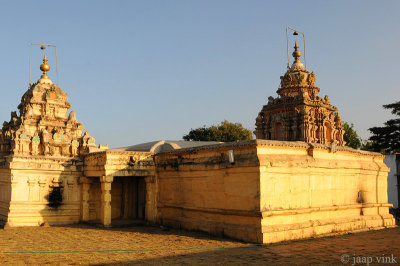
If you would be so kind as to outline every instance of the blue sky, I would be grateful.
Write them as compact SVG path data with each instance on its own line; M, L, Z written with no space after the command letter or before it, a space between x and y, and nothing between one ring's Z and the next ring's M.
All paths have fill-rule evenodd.
M29 84L28 61L28 46L30 42L56 44L58 53L59 85L67 93L73 110L77 110L77 118L96 139L97 143L118 147L162 139L180 139L192 128L219 123L224 119L240 123L253 131L256 116L270 95L275 96L287 63L285 27L290 26L306 33L307 68L316 73L316 83L321 89L320 96L329 95L332 104L338 107L343 120L354 124L357 131L364 138L369 136L367 128L380 125L392 116L380 106L399 100L400 71L400 1L203 1L170 1L2 1L0 11L0 27L2 39L0 43L0 88L1 92L0 121L9 120L11 111L16 109ZM33 82L39 78L42 52L38 47L33 47L31 61ZM49 50L50 78L56 82L54 53ZM294 41L291 36L290 45L291 53Z

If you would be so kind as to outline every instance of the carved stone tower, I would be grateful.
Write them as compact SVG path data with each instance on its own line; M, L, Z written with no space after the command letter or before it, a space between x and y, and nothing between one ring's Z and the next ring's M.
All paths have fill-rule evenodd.
M75 110L68 113L71 106L68 100L68 95L50 80L47 73L50 69L45 55L40 69L44 72L37 82L32 84L22 97L21 102L18 107L20 113L12 112L10 122L4 122L0 134L0 223L8 226L29 225L38 225L44 222L55 223L71 223L79 221L80 205L80 196L79 181L83 174L83 158L95 145L95 139L86 132L82 135L84 128L82 123L77 122Z
M95 147L95 141L87 131L83 137L82 134L84 127L82 123L77 122L75 110L67 114L71 106L68 100L68 95L60 88L51 81L47 75L50 67L47 63L46 55L44 55L43 63L39 68L44 72L37 83L32 84L22 97L21 102L18 107L20 115L18 117L17 112L11 112L11 118L9 122L4 122L0 135L0 155L18 154L29 155L38 155L64 157L75 157L88 152L89 147Z
M256 120L256 129L254 133L257 139L262 139L292 141L303 141L313 143L345 145L343 138L344 131L342 125L341 117L339 116L337 107L331 105L327 95L323 98L317 96L320 89L315 86L315 76L314 72L309 72L304 66L300 60L301 53L296 41L294 54L292 54L295 60L292 65L281 79L280 87L277 91L279 96L275 98L271 97L268 98L268 104L264 105Z

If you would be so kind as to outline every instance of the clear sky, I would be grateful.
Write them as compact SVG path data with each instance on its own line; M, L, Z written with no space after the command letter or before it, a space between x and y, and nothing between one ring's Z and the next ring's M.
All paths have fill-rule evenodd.
M1 41L0 46L0 121L9 120L11 111L16 110L22 95L28 88L28 46L30 42L56 44L58 53L59 85L68 94L72 109L77 111L77 118L96 139L97 143L108 144L112 147L126 146L159 139L178 140L192 128L216 124L225 119L242 124L253 131L256 116L271 95L275 96L287 63L285 27L289 26L304 32L306 36L307 69L316 73L316 85L320 87L320 96L329 95L332 104L338 107L343 120L354 124L357 131L364 138L369 136L368 128L380 125L392 115L380 106L400 100L400 15L400 1L240 1L236 0L168 1L70 1L1 1L0 20ZM39 78L42 50L33 46L31 62L33 82ZM54 52L49 50L50 78L56 83ZM295 42L291 36L290 53Z

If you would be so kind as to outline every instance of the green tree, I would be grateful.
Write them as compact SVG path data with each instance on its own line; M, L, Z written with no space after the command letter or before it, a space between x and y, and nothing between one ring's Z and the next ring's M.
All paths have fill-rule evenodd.
M348 146L355 149L359 149L360 148L362 144L362 140L361 139L358 135L356 131L354 130L354 126L352 122L350 125L346 122L343 123L343 128L345 132L345 133L343 136L343 137L346 142L346 146Z
M370 151L374 151L372 141L365 140L364 139L360 148L362 150Z
M386 154L390 154L400 152L400 101L391 104L383 105L383 108L387 109L391 109L391 113L397 116L397 118L386 121L382 127L374 127L368 129L373 134L369 139L371 142L371 146L373 151L380 152Z
M213 141L228 142L244 140L248 140L252 139L252 132L249 130L243 127L241 123L231 123L226 120L217 125L213 125L209 127L204 126L200 128L195 129L191 129L189 133L183 136L183 139L189 141Z

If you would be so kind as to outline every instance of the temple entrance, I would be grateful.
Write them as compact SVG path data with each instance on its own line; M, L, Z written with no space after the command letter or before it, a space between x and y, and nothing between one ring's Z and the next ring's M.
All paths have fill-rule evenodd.
M145 182L144 177L114 177L114 180L112 184L111 195L111 212L113 220L138 220L136 219L145 220L146 191L146 186Z
M110 207L111 207L108 215L111 214L111 224L116 226L143 223L146 218L145 214L146 206L146 188L145 177L125 176L127 177L113 177L113 181L111 183L111 188L110 192L111 196ZM87 216L83 217L83 221L94 223L102 223L102 207L103 209L101 183L99 179L95 178L91 178L89 184L89 188L87 192L88 201L87 202Z

